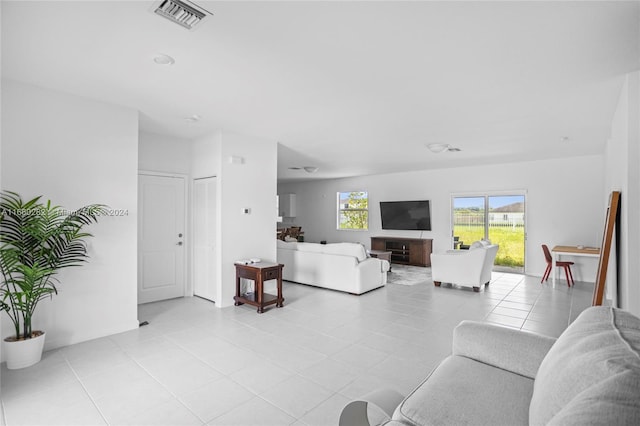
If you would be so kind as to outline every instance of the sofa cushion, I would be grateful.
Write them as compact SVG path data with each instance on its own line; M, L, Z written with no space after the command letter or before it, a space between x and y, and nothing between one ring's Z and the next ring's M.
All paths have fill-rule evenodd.
M324 252L323 245L315 243L304 243L301 242L297 243L297 249L302 252L307 252L322 253Z
M422 384L409 395L397 408L392 419L404 424L421 425L506 425L526 424L528 420L528 408L533 389L534 380L464 357L458 356L450 356L441 363Z
M352 256L356 257L358 261L362 261L367 258L367 254L365 249L363 245L359 243L330 243L332 244L321 245L319 246L324 247L323 252L329 254L335 254L339 255Z
M555 415L547 425L554 426L574 425L576 426L602 424L636 425L640 424L640 412L638 408L638 399L640 394L638 373L629 370L611 377L589 388L572 400Z
M297 242L286 242L282 240L278 239L276 240L277 244L277 249L282 249L282 248L286 249L295 250L297 249Z
M486 245L482 242L480 241L476 241L471 244L469 249L472 250L480 248L484 248L485 246Z
M616 424L637 424L640 419L640 329L640 320L627 312L609 307L593 307L584 311L562 334L541 363L536 378L529 413L530 424L537 425L552 423L559 424L611 424L614 418Z

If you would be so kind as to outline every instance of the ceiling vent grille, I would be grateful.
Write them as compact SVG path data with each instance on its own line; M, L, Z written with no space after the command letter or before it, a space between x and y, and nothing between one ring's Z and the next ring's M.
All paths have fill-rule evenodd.
M183 0L161 0L153 12L168 19L173 22L178 24L183 27L191 30L207 16L212 14L204 9L190 2Z

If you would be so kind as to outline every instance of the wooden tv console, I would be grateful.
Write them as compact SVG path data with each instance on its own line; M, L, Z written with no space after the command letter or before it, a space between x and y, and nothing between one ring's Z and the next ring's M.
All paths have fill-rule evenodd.
M391 262L396 263L427 267L431 265L430 257L432 250L432 239L412 238L388 237L371 237L371 250L391 251Z

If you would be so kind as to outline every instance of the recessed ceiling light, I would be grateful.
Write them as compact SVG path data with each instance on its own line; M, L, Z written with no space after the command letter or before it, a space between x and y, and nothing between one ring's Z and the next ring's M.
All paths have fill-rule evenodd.
M195 123L201 120L201 118L199 115L195 114L189 117L185 117L184 120L188 123Z
M440 153L445 151L449 149L450 145L448 144L436 143L432 143L427 145L427 148L431 151L435 153Z
M428 149L434 153L441 153L446 151L449 152L460 152L461 150L460 148L454 147L449 144L436 143L432 143L427 145L426 145Z
M319 169L318 167L314 166L306 166L302 167L296 166L292 166L287 169L292 170L296 170L294 171L302 170L306 171L308 173L314 173L318 171Z
M153 59L154 62L159 65L172 65L175 63L175 59L168 55L164 54L157 54Z

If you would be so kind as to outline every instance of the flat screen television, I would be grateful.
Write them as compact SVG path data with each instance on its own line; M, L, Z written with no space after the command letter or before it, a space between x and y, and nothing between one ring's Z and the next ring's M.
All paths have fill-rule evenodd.
M382 229L397 230L431 230L430 209L430 200L420 200L418 201L398 201L380 202L380 206L382 225Z

